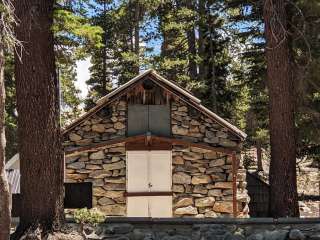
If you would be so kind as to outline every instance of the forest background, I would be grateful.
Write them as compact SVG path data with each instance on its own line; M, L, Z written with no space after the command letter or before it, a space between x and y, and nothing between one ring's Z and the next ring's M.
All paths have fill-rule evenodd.
M248 134L245 148L255 147L269 150L268 92L266 74L265 44L263 18L263 1L249 0L109 0L60 0L56 2L54 15L55 53L61 92L61 121L64 126L76 118L84 111L93 106L95 101L115 88L129 80L145 69L153 68L162 75L191 91L210 109L239 127ZM309 158L320 159L320 3L316 0L289 0L290 31L288 35L291 61L294 66L293 74L295 94L294 98L297 153L300 159ZM10 159L17 151L17 121L13 53L7 50L5 71L6 103L6 136L7 140L6 159ZM77 82L77 65L84 61L90 63L87 95L81 94L84 89L79 89Z

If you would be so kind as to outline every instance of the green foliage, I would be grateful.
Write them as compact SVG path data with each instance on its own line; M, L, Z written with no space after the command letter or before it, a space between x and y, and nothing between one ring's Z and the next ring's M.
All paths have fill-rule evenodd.
M91 209L83 208L82 209L78 209L74 211L74 218L77 224L78 223L79 223L83 225L86 224L94 225L94 226L105 221L105 219L104 215L95 208Z

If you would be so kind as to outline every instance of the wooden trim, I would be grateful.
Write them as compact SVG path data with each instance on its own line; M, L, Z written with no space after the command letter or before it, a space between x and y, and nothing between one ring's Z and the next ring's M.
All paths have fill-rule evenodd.
M80 147L76 147L73 149L67 150L65 151L65 155L69 155L76 154L82 152L87 152L97 150L106 146L120 143L127 142L132 142L144 139L145 135L137 135L139 136L125 137L121 137L119 138L106 141L105 141L98 143L91 144L87 146Z
M124 195L126 197L132 197L149 196L173 196L173 192L125 192Z
M236 154L234 151L231 156L232 156L232 179L233 183L232 187L233 191L233 216L236 218L238 214L237 203L237 161Z

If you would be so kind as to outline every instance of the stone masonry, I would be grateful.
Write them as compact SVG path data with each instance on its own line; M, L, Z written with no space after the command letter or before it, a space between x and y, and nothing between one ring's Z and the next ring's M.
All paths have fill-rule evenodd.
M231 157L225 154L194 147L185 147L174 145L172 152L172 166L173 213L174 217L215 217L232 216L233 210L232 198L233 194L232 187L232 162ZM126 201L124 195L126 188L126 174L125 143L114 145L66 157L66 182L93 182L93 206L97 207L108 216L126 216ZM241 149L241 141L225 128L198 111L178 100L171 103L171 119L172 137L203 144L220 147ZM64 140L65 150L75 150L80 147L126 136L127 106L125 101L121 100L113 103L94 114L89 118L66 134ZM237 193L239 217L248 217L248 203L249 199L246 190L245 172L241 164L238 172Z
M124 193L126 189L126 177L125 154L125 149L124 144L117 144L115 145L111 145L97 151L88 153L84 153L67 157L66 160L66 182L92 182L93 188L93 206L98 208L101 211L107 215L114 216L125 216L126 210L126 200L124 196Z

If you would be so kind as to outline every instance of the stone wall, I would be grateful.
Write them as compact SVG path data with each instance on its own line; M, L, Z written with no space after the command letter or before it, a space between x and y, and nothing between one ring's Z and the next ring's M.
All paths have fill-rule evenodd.
M83 153L76 155L66 157L66 182L92 182L93 186L93 206L96 207L105 214L109 216L125 216L126 212L126 199L124 195L126 188L126 184L125 147L123 143L119 144L107 146L103 149L88 153Z
M172 133L173 137L178 138L184 139L189 141L201 143L206 143L212 146L216 146L229 147L241 149L242 145L238 138L229 132L227 128L223 127L194 108L187 105L181 101L172 102L171 111L171 115Z
M86 120L78 126L77 126L64 136L64 149L69 150L74 149L78 147L87 146L93 143L98 143L102 141L106 141L112 139L126 136L126 111L127 107L126 102L122 101L117 101L117 102L110 104L110 106L104 108Z
M174 207L173 212L175 217L185 216L204 217L220 217L233 215L233 202L232 163L231 156L203 149L193 147L189 148L182 148L174 145L173 152L173 177ZM245 188L245 172L241 168L237 174L238 181L237 188L237 193L239 217L248 217L248 200L247 192Z
M172 189L174 193L173 200L173 214L177 217L216 217L231 216L233 212L232 169L232 161L230 156L199 148L182 148L178 146L173 146L173 184ZM126 187L125 147L124 143L105 147L96 151L79 153L66 158L66 182L80 182L84 181L93 183L93 206L97 207L108 216L124 216L126 212L126 204L124 194ZM241 148L241 142L225 128L216 123L203 114L179 101L172 102L171 113L171 124L173 137L180 138L193 142L209 144L213 146ZM65 135L64 144L66 150L75 150L80 147L126 136L127 107L126 102L121 100L113 103L107 107L103 108ZM245 175L240 164L237 187L239 217L248 217L248 205L249 200L245 188L246 184Z
M146 220L137 219L120 221L109 219L111 220L94 228L90 227L86 227L84 231L88 239L94 240L103 239L128 240L242 240L246 239L251 240L320 240L320 219L315 219L311 221L305 221L298 219L290 219L279 220L267 219L242 219L242 221L231 219L222 220L216 219L209 221L198 219L199 221L184 219L157 220ZM76 231L80 228L75 224L69 224L69 233Z

